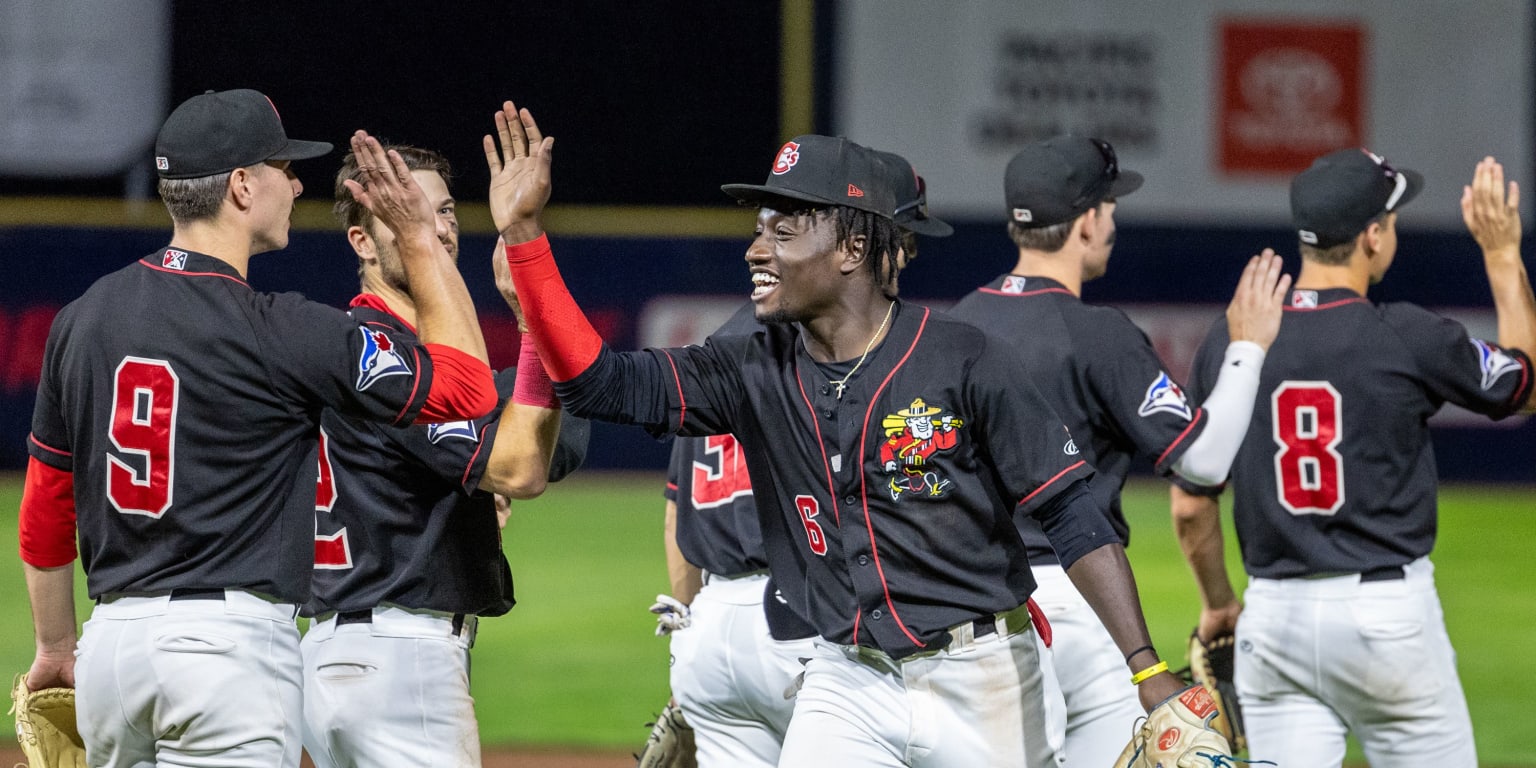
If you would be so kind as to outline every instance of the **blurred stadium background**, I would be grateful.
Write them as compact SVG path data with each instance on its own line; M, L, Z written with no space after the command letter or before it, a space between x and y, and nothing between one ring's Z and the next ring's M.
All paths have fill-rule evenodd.
M1496 335L1477 249L1460 224L1457 200L1476 160L1494 154L1533 200L1533 5L1527 0L1358 0L1345 4L1324 0L958 0L794 0L739 2L414 3L397 0L239 4L159 0L0 0L0 268L0 470L20 470L44 342L52 315L98 277L165 243L170 225L155 195L150 151L158 124L175 104L206 89L258 88L274 99L291 135L339 144L355 129L443 151L454 163L464 231L461 262L497 363L515 361L515 337L484 262L495 237L484 204L486 176L479 141L501 99L529 107L556 141L554 205L546 221L572 291L611 344L620 349L692 341L711 329L750 290L740 258L753 221L717 191L720 183L761 180L780 143L800 133L831 133L906 155L927 179L932 213L956 224L955 237L922 242L921 256L901 279L904 295L941 306L1010 267L1014 258L1002 227L1001 168L1018 143L1069 130L1107 138L1148 184L1117 209L1120 236L1108 277L1088 284L1085 299L1125 306L1181 377L1204 330L1221 312L1245 257L1272 245L1296 268L1294 235L1287 226L1287 181L1315 156L1342 146L1365 146L1427 176L1428 190L1402 214L1400 257L1374 299L1415 301L1459 317L1480 335ZM355 264L328 212L338 154L296 166L305 187L289 249L254 259L250 278L259 290L295 290L341 306L356 290ZM1449 411L1434 421L1442 479L1514 493L1503 507L1530 531L1536 492L1536 426L1524 418L1493 424ZM598 427L587 470L660 471L667 449L634 429ZM1503 763L1536 750L1528 730L1497 753ZM1513 563L1516 581L1528 587L1536 572L1526 559ZM660 508L659 490L634 504L646 516ZM1454 536L1502 537L1503 531L1458 528ZM646 547L656 561L654 590L664 585L659 547ZM593 585L569 599L597 598ZM1533 623L1529 599L1519 620Z

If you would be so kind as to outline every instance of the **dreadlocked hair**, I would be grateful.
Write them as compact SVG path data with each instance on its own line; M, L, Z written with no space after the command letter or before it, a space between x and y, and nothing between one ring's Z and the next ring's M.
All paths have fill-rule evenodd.
M902 257L903 248L908 245L905 232L891 219L869 212L845 206L835 206L826 210L829 216L835 218L836 228L836 245L847 246L857 237L864 237L866 261L877 284L887 298L896 298L897 276L904 264ZM905 261L909 261L916 256L914 248L906 252Z

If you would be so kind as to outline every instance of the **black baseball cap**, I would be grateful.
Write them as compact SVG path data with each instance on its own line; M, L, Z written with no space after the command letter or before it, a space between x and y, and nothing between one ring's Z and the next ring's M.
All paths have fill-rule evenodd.
M721 186L722 191L741 202L787 212L811 206L842 205L873 213L892 220L897 206L895 193L891 186L892 174L878 152L843 138L817 135L801 135L781 146L766 181L763 185L729 184Z
M1135 191L1144 183L1141 173L1120 169L1113 147L1100 139L1065 134L1026 145L1010 160L1005 170L1005 195L1010 221L1022 228L1041 228L1072 220L1105 199L1120 197Z
M252 89L236 89L222 92L209 91L186 100L173 111L162 126L156 139L155 160L158 176L167 179L184 179L210 176L271 160L297 160L321 156L331 151L332 143L292 140L287 137L275 106L264 94Z
M923 235L943 237L953 234L953 227L928 214L925 181L905 158L895 153L876 151L885 163L890 177L889 183L895 195L896 205L893 218L900 227Z
M1302 243L1320 248L1328 248L1351 241L1381 214L1397 210L1416 196L1423 189L1424 179L1417 171L1393 168L1382 157L1362 148L1351 148L1336 151L1320 157L1307 169L1293 178L1290 189L1292 220Z

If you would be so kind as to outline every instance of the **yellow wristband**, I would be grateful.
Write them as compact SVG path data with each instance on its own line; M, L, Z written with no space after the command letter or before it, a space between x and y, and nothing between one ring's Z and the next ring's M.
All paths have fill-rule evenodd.
M1157 674L1168 671L1168 664L1164 660L1159 662L1141 671L1134 674L1131 679L1132 685L1139 685Z

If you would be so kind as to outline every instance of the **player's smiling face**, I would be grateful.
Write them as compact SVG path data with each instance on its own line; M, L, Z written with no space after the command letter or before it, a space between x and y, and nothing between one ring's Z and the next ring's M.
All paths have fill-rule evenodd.
M810 213L793 214L762 207L758 215L754 238L746 253L753 286L752 297L756 318L763 322L799 322L814 318L836 301L845 277L839 267L844 255L836 245L836 226L832 220Z

